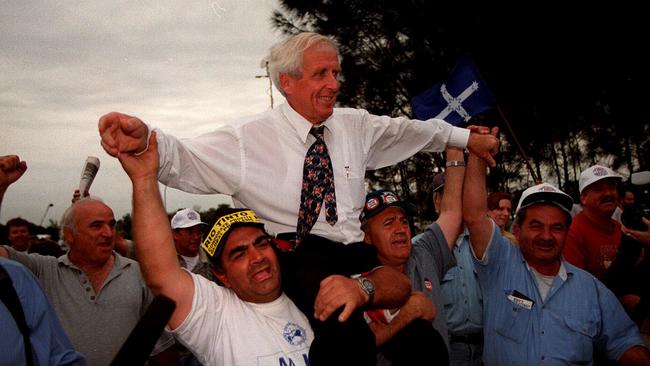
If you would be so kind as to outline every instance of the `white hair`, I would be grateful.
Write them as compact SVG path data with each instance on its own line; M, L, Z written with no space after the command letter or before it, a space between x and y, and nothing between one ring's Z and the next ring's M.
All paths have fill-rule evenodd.
M269 74L273 83L281 94L286 97L286 95L281 86L280 81L280 74L286 74L295 77L300 77L302 73L303 63L303 55L305 50L316 44L322 44L333 49L337 53L337 57L340 61L340 56L335 41L330 38L320 34L311 32L304 32L292 36L277 44L271 47L269 56L266 59L268 60Z

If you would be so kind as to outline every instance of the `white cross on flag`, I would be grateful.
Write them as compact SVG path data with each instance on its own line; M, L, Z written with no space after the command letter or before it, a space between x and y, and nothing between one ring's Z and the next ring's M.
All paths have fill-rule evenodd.
M418 119L423 120L434 118L440 118L454 125L460 125L467 122L473 116L490 109L495 105L495 99L480 75L470 56L463 56L450 74L448 79L439 83L422 93L412 98L413 111Z

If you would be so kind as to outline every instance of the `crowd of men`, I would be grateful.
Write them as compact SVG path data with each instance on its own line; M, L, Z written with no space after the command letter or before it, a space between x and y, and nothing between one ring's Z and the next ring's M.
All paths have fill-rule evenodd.
M104 151L118 159L132 184L132 244L116 236L112 208L94 196L75 198L60 222L66 253L30 253L20 230L11 228L10 245L0 247L0 266L6 269L3 286L18 294L12 306L2 297L0 321L9 336L0 343L0 364L110 364L156 295L172 300L175 305L162 333L154 335L155 346L145 353L151 365L517 365L650 364L650 354L641 336L650 312L650 288L637 278L647 269L640 264L642 248L650 243L647 227L627 228L611 217L617 207L621 177L605 166L592 166L581 173L579 190L582 212L572 217L573 199L549 183L536 184L523 192L512 217L513 197L504 192L486 192L487 165L493 166L498 147L497 128L480 127L457 128L439 119L423 121L372 115L362 109L334 108L339 85L340 59L335 43L316 33L298 33L271 48L269 58L270 77L287 102L276 108L195 138L180 140L131 116L115 112L100 117L98 126ZM446 151L446 167L434 179L432 199L438 218L421 234L412 233L413 207L390 190L365 191L364 172L398 163L420 151ZM230 194L237 208L219 209L213 222L205 223L193 209L179 210L170 220L161 200L159 182L188 192ZM0 157L0 203L9 186L24 174L28 166L16 155Z

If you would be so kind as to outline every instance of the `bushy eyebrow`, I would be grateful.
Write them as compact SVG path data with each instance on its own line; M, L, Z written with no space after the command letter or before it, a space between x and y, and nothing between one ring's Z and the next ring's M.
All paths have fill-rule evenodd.
M233 248L232 248L228 254L228 257L231 258L236 254L244 251L248 248L249 244L254 246L266 239L267 241L271 237L267 234L263 234L258 237L251 243L250 244L246 243L242 243L237 245Z

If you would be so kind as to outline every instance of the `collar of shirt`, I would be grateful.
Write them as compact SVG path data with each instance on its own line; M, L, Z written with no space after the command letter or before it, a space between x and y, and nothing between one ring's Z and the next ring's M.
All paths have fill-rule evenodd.
M467 227L465 226L464 225L463 230L459 236L453 246L458 248L461 247L462 244L465 243L469 244L469 231Z
M559 276L562 281L566 281L568 277L568 273L563 259L562 258L559 270L556 276ZM524 260L524 261L529 272L533 273L533 268L529 266L525 259Z
M123 260L123 257L114 251L113 250L113 255L115 259L113 266L113 268L117 268L122 269L127 267L131 264L127 261ZM58 262L68 267L74 268L80 270L80 268L70 261L69 257L69 253L65 253L67 254L61 256L57 258Z
M321 124L315 125L310 122L292 108L289 104L285 102L279 107L282 113L295 131L300 140L305 144L310 133L312 127L326 126L324 127L332 133L332 124L329 122L332 120L332 116L328 117L328 119Z

